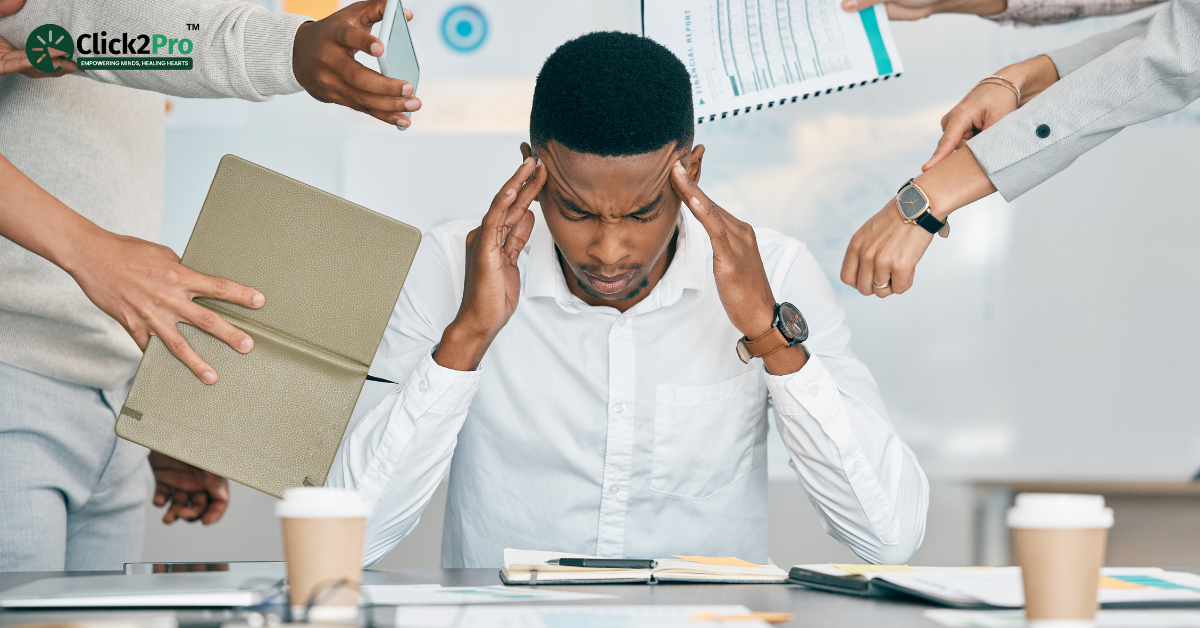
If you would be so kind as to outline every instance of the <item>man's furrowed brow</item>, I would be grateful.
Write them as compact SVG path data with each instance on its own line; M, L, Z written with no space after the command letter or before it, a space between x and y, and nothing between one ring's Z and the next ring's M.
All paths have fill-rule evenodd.
M663 199L663 194L661 191L658 196L652 201L643 206L636 211L631 213L630 215L637 216L642 216L653 210Z
M586 211L580 207L574 202L560 193L559 197L562 204L575 213L591 215L591 212Z

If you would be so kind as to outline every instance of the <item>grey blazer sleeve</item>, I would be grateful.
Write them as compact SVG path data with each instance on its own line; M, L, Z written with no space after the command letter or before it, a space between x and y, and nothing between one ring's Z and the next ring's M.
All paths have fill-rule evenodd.
M1144 35L1148 24L1154 16L1150 16L1123 27L1093 36L1074 45L1055 50L1045 54L1053 61L1060 79L1064 77L1130 39Z
M1039 25L1054 24L1095 16L1122 14L1160 3L1164 0L1008 0L1006 9L1003 13L983 16L1001 24Z
M95 80L182 97L205 98L237 98L253 101L265 101L278 94L294 93L302 90L292 71L291 60L295 33L301 24L312 19L302 16L270 12L250 2L214 0L29 0L16 14L0 19L0 36L22 49L29 34L37 26L52 22L63 27L77 39L81 34L105 31L111 36L125 32L132 36L161 34L171 38L189 38L193 43L193 70L88 70L85 75ZM186 23L200 24L199 31L186 31Z
M1200 97L1200 36L1200 0L1174 0L1148 22L1144 31L1071 72L1034 99L966 143L1004 199L1011 201L1069 166L1076 158L1129 126L1179 110Z

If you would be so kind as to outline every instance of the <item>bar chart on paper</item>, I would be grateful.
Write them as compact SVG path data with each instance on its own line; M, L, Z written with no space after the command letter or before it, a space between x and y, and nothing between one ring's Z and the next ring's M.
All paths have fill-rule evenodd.
M862 86L899 75L902 70L884 11L877 6L854 14L842 11L837 0L645 0L643 7L643 33L668 47L683 61L691 76L698 124L796 102Z

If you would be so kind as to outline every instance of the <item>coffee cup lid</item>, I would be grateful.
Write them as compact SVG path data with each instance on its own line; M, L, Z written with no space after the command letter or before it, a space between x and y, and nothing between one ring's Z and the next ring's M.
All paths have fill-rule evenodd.
M352 489L319 487L300 487L284 490L284 499L276 504L276 516L283 518L366 518L370 513L371 507L358 492Z
M1015 504L1007 513L1007 526L1012 528L1055 529L1080 529L1110 528L1113 523L1113 509L1105 507L1104 496L1096 495L1036 493L1021 493L1016 496Z

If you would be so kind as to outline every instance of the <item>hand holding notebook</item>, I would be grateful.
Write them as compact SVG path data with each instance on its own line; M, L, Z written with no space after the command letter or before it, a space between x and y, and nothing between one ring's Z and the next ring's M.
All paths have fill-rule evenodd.
M323 485L420 241L419 230L231 155L221 161L181 262L194 271L255 287L266 299L261 309L207 298L195 299L253 339L254 350L245 355L198 327L182 324L178 332L222 377L213 385L203 384L176 359L159 337L151 338L117 423L117 435L205 470L279 497L287 487Z

